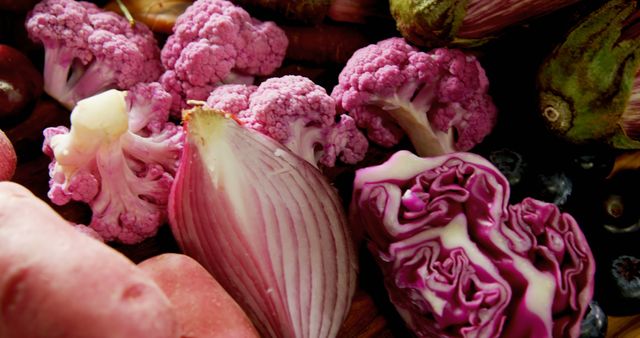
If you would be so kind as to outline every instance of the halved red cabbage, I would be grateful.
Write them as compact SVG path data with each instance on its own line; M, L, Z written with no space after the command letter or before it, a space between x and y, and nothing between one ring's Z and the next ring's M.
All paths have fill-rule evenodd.
M407 151L399 151L383 164L358 170L350 209L352 222L363 227L369 240L368 245L385 277L385 284L392 302L409 327L420 337L494 337L499 336L536 337L579 336L580 323L593 293L594 260L585 238L571 215L561 213L555 205L529 199L508 207L509 187L507 180L490 162L475 154L457 153L431 158L420 158Z
M512 252L514 265L507 259L499 262L506 278L513 284L526 290L521 299L512 300L520 303L517 316L540 318L550 316L552 320L550 328L548 318L543 331L522 332L518 326L511 325L506 333L516 336L533 335L537 337L547 334L551 330L553 337L579 336L581 320L593 295L595 265L590 248L575 219L566 213L561 213L556 205L539 201L531 198L526 198L521 202L509 207L507 219L500 228L500 237L506 238L506 252ZM545 287L538 275L544 275L549 284L549 291L544 293L538 290ZM547 299L540 298L543 293ZM523 285L523 280L529 284Z

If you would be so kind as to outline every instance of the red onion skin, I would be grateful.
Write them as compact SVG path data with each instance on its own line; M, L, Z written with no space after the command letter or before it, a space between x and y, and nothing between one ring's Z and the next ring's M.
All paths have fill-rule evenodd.
M543 1L535 0L521 0L517 1L509 0L497 0L493 1L483 0L470 0L467 7L465 16L458 32L458 36L462 38L475 39L485 38L497 33L506 28L526 21L532 18L542 16L578 2L581 0L547 0Z

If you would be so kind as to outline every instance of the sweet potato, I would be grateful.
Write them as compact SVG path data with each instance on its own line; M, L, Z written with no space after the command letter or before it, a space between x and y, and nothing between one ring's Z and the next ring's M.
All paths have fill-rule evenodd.
M159 287L131 261L106 245L77 231L42 201L25 188L13 182L0 182L0 338L18 337L23 338L128 337L178 337L179 333L174 310L170 302Z
M140 268L153 278L174 305L183 337L211 338L215 337L222 338L259 337L258 333L246 315L240 307L213 277L196 261L188 256L180 254L167 253L147 259L139 264Z

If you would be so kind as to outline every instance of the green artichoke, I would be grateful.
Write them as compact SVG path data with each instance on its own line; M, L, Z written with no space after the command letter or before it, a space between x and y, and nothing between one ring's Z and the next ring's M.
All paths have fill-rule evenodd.
M539 98L539 110L545 122L551 131L570 142L578 144L604 142L620 149L640 149L640 82L638 78L640 65L640 13L635 0L611 0L590 14L571 29L565 40L556 47L540 68L538 76Z

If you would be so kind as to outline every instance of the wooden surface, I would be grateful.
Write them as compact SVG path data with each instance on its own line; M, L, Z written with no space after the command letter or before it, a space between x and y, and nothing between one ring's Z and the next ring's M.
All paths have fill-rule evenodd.
M614 338L640 338L640 315L635 316L623 317L609 317L608 324L607 337Z
M16 147L19 160L18 169L13 180L27 187L37 196L46 201L67 220L79 223L88 222L90 218L90 210L82 204L71 204L64 206L56 206L51 204L46 196L48 188L48 169L49 159L40 151L43 139L41 131L46 127L68 124L68 112L54 102L47 100L40 101L29 119L13 128L6 129L5 132ZM361 260L361 274L360 287L355 294L351 309L338 337L378 337L382 338L393 337L408 337L410 334L387 299L375 266L370 260L365 257ZM129 246L112 244L112 246L136 262L140 261L163 252L178 252L168 227L164 226L157 236L135 246ZM640 338L640 315L630 317L610 317L607 337L632 338Z

